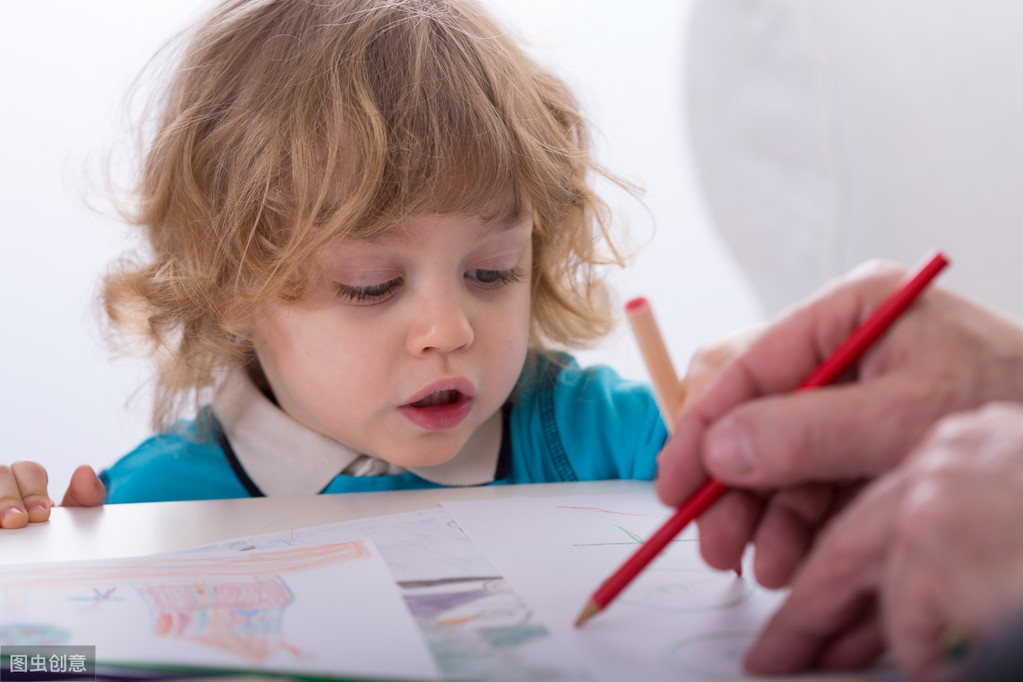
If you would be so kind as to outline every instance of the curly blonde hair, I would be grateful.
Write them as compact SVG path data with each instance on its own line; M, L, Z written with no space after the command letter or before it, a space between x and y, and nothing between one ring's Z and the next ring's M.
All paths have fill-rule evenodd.
M594 172L622 184L592 161L586 126L565 83L531 59L480 6L468 0L230 0L217 6L193 32L160 105L127 219L144 230L145 256L122 259L103 279L102 300L113 332L144 340L157 361L153 422L161 430L217 382L224 368L253 360L243 323L269 300L299 301L311 285L315 254L333 240L371 235L411 217L433 213L477 213L495 209L511 195L518 208L529 206L534 219L531 336L534 348L581 346L609 332L613 319L602 266L623 261L609 234L608 207L593 193L588 180Z

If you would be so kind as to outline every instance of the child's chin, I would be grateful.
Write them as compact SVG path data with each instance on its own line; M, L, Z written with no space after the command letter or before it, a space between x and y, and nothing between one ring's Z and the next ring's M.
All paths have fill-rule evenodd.
M439 453L426 457L413 458L418 461L404 466L411 468L438 466L445 464L453 460L460 450L460 448L451 452Z
M461 438L456 442L452 443L450 447L422 448L413 448L406 453L397 453L392 457L382 457L392 464L405 468L415 468L439 466L445 464L455 458L465 444Z

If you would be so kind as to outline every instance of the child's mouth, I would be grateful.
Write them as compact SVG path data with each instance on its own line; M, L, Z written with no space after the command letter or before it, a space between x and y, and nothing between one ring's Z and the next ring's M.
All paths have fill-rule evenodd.
M457 402L461 396L460 392L456 390L446 390L434 393L419 401L412 403L411 406L417 408L433 407L447 405Z
M398 409L410 422L423 429L430 431L446 430L458 426L468 415L472 408L473 398L455 389L447 389L432 393L417 401L402 406Z

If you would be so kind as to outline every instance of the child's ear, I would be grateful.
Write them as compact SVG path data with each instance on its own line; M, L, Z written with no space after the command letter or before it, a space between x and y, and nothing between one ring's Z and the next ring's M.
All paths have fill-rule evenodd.
M244 307L240 306L224 316L223 323L225 332L233 339L235 345L239 350L239 362L257 387L268 395L272 395L269 383L259 361L255 345L258 340L258 323L259 315L258 308L248 306Z
M237 304L225 311L222 317L222 325L227 335L235 337L239 343L246 342L251 346L253 342L259 316L258 310L255 306L244 304Z

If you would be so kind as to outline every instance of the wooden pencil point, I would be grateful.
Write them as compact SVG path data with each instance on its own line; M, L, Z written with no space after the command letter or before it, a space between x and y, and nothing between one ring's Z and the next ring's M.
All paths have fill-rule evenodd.
M575 627L580 627L591 618L595 615L600 612L600 608L593 600L589 600L575 622Z

